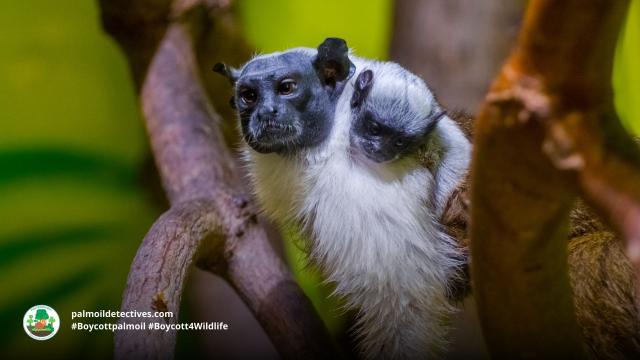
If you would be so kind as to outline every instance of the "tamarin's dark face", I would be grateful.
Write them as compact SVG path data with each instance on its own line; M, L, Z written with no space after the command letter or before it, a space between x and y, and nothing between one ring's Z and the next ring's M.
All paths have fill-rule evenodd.
M365 156L371 160L378 163L389 162L399 159L416 150L420 143L420 136L409 134L401 128L393 127L393 121L381 114L379 114L367 109L357 116L352 126L352 134L351 139L352 145L359 147Z
M331 110L334 106L311 65L313 57L303 53L290 52L279 55L255 59L244 67L235 87L235 102L240 118L241 126L245 141L258 152L289 152L297 148L314 146L324 140L329 133L332 117Z
M385 69L387 79L377 79L379 88L372 92L374 84L374 73L371 69L363 71L356 80L354 86L354 92L351 100L352 116L350 139L352 149L361 153L374 162L381 163L394 161L413 153L424 143L444 113L440 111L431 94L424 84L417 83L417 79L412 75L406 76L408 72L396 65L384 65L392 69Z
M255 150L262 153L276 152L282 154L294 153L299 149L316 146L326 140L332 126L336 102L344 86L344 82L354 70L348 58L348 50L344 41L339 39L327 39L316 51L309 49L295 49L280 53L255 57L239 70L230 70L219 64L213 69L226 75L234 82L235 94L232 102L238 112L244 140Z

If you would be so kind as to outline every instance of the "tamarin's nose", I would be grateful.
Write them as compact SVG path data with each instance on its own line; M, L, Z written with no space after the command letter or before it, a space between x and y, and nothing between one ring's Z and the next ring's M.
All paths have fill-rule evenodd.
M259 114L262 117L270 117L276 115L277 115L278 112L276 107L275 106L265 105L260 109Z

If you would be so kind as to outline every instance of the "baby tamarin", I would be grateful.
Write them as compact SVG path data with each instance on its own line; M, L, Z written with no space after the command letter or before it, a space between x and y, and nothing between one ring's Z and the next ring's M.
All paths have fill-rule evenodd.
M366 69L360 72L354 84L354 91L351 101L352 116L350 133L351 153L362 155L380 168L391 166L396 162L412 157L420 166L429 168L434 178L433 203L435 214L439 218L446 201L468 167L470 159L470 144L463 131L438 103L431 91L420 78L392 62L380 62L368 61Z

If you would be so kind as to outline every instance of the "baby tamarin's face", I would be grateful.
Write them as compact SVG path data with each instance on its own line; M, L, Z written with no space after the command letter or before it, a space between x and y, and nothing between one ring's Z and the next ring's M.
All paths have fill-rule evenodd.
M375 70L368 69L361 72L355 82L353 95L351 100L352 120L350 134L351 147L353 152L360 153L376 163L392 162L413 153L426 141L439 120L444 114L436 102L432 94L420 79L395 63L375 63L371 65Z

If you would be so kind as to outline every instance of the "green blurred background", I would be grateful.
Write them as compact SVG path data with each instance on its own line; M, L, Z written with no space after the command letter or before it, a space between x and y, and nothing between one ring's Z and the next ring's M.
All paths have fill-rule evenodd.
M135 95L124 58L113 41L101 31L97 3L93 1L72 1L28 0L0 2L0 200L0 344L5 354L25 355L32 351L44 351L54 358L88 355L109 358L112 346L110 333L77 334L68 329L71 311L99 309L118 309L129 266L138 244L160 211L150 197L144 164L148 159L148 148ZM390 37L392 9L391 0L326 1L242 0L238 6L247 39L262 53L297 46L315 46L328 36L343 37L361 55L385 60ZM640 132L640 1L635 0L619 44L613 81L618 110L628 128ZM35 304L48 304L60 313L62 328L56 337L44 344L36 344L22 332L21 323L24 312ZM314 274L300 270L302 263L299 251L289 245L288 255L305 289L322 311L332 328L339 325L328 304L324 303ZM317 16L313 8L341 8L332 18ZM285 24L273 19L287 19Z

